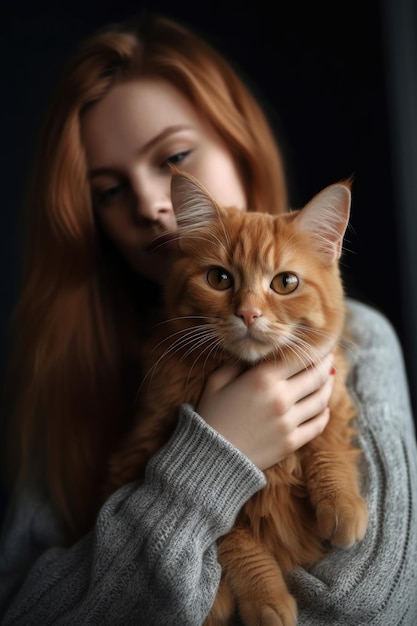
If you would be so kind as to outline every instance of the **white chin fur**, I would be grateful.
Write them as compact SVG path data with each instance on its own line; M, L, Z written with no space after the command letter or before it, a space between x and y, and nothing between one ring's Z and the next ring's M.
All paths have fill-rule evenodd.
M249 345L242 345L235 348L234 352L237 357L241 360L251 364L255 364L255 363L269 355L271 351L270 347L257 344L253 346Z

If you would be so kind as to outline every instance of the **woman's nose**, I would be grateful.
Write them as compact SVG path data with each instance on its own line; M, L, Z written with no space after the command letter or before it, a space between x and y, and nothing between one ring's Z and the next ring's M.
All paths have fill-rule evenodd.
M173 215L173 211L170 190L170 181L169 177L144 177L144 176L134 182L133 189L135 204L134 208L136 217L152 222L165 220Z

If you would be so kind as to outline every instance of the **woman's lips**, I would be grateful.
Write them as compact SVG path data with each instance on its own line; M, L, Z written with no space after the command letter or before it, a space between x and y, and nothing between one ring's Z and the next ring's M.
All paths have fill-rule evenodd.
M159 251L164 252L170 250L176 249L177 245L177 237L175 232L171 232L169 233L165 233L155 238L146 248L146 252L152 252Z

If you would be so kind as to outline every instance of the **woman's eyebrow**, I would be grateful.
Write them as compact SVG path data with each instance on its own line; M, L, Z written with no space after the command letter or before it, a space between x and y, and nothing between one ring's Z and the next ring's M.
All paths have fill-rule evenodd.
M146 142L140 149L138 152L139 155L151 149L156 145L168 137L179 132L186 130L190 130L191 126L184 124L179 124L175 125L171 125L166 127L159 133ZM118 173L114 168L103 167L92 169L89 173L89 179L104 175L117 175Z
M171 125L166 127L159 133L146 142L141 148L139 152L141 153L147 151L155 145L163 140L167 137L178 132L185 130L190 130L191 126L184 124L178 124L176 125Z
M102 167L104 168L96 168L88 172L88 179L92 179L96 177L103 176L114 176L118 175L118 173L116 169L110 168Z

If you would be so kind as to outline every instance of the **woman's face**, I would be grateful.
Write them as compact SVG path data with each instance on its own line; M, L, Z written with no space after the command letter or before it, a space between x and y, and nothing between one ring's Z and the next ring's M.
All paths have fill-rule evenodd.
M145 78L114 86L105 97L85 112L82 121L82 138L85 148L96 216L102 227L130 265L139 273L150 280L161 282L165 275L173 250L173 241L164 245L151 246L157 237L176 231L176 221L171 202L170 187L171 176L170 163L192 174L201 181L220 203L246 209L244 189L234 160L222 140L206 122L202 120L183 94L168 82L158 78Z

